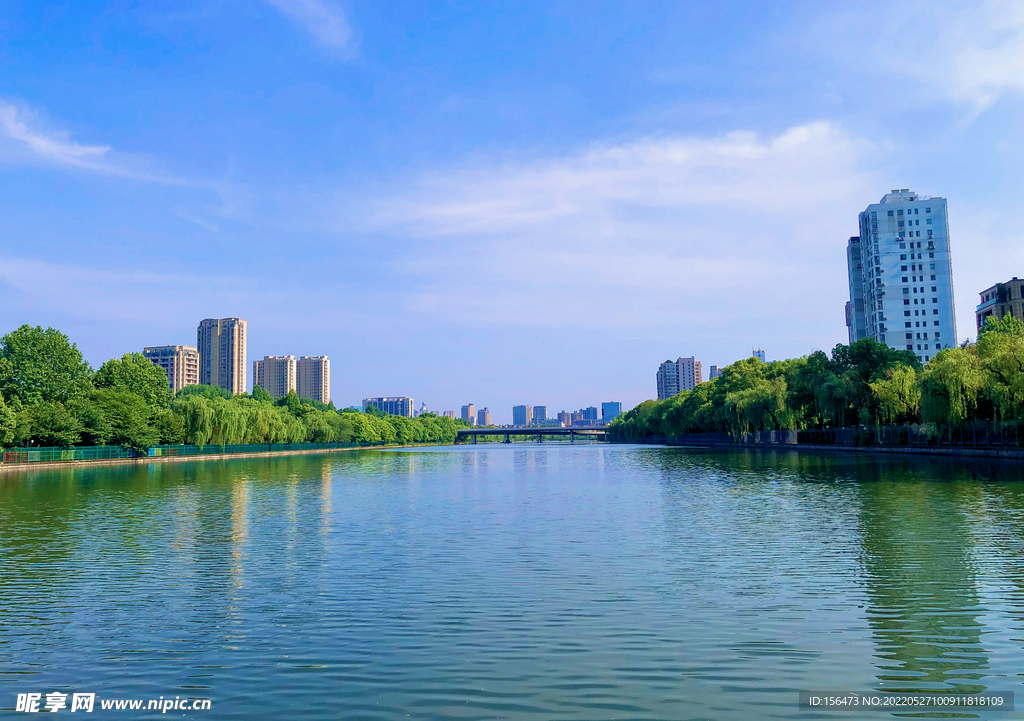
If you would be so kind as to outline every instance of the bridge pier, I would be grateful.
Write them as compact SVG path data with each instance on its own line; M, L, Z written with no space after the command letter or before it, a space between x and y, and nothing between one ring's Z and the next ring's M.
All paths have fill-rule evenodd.
M504 433L504 440L503 442L508 445L511 441L510 440L510 434L506 433L505 435Z
M472 438L472 442L474 445L477 444L477 435L475 434L473 434Z
M570 431L570 443L572 444L574 443L575 433L574 431Z

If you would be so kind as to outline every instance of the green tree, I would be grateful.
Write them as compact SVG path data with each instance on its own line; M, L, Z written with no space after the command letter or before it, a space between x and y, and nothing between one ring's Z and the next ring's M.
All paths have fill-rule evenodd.
M154 410L144 397L123 388L98 388L93 395L93 399L109 425L109 443L113 445L127 446L139 450L144 450L160 442L160 431L151 424Z
M964 348L949 348L939 351L925 368L920 379L922 397L921 406L923 419L927 423L934 423L944 427L950 427L972 419L976 408L978 394L987 379L975 345Z
M0 447L7 446L14 440L17 423L16 413L13 409L5 403L2 396L0 396Z
M915 422L919 414L922 396L916 373L913 369L905 366L898 366L888 370L884 379L871 383L871 388L876 397L879 410L879 421L886 424L902 424Z
M34 404L29 411L31 422L31 441L40 446L72 446L78 443L81 439L82 426L79 420L61 403L54 401L44 401Z
M172 406L173 411L182 418L185 442L196 445L202 448L209 442L213 432L213 410L210 399L201 393L188 394L183 397L179 394Z
M260 402L269 403L273 402L273 398L268 392L258 385L254 385L252 395L253 400Z
M218 398L230 399L234 397L228 390L216 386L208 385L190 385L184 387L178 391L175 397L177 399L182 399L193 396L201 396L210 400Z
M997 420L1024 420L1024 322L1007 314L1000 321L989 317L980 331L976 347L982 366L987 374L983 394L993 406Z
M126 353L119 359L112 359L105 362L92 378L93 385L98 388L115 388L125 390L142 397L150 407L169 408L172 398L172 394L165 371L153 363L141 353Z
M90 380L91 370L76 345L56 329L24 326L0 338L0 394L8 401L16 399L26 407L42 402L65 403L74 398L88 393L91 387Z

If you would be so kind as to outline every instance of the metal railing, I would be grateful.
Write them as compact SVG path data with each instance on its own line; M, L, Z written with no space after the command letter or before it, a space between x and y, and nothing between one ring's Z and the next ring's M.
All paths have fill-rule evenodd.
M193 445L164 445L154 446L142 451L120 446L42 447L20 448L3 450L2 462L6 464L24 464L67 461L121 459L141 457L196 456L332 449L394 445L381 442L333 442L327 443L234 444L197 446Z

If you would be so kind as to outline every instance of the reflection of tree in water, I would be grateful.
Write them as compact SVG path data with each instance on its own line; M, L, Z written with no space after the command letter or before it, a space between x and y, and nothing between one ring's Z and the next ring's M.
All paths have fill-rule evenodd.
M975 541L967 512L980 501L982 490L976 481L926 482L905 478L860 484L862 507L863 560L869 603L866 614L877 645L878 678L886 690L979 693L987 688L976 681L985 676L990 663L982 642L983 625L972 555Z

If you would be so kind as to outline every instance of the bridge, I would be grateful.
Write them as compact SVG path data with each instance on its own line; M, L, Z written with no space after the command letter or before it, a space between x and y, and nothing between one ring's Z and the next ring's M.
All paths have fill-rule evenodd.
M473 445L479 436L503 436L503 443L511 443L511 436L523 436L536 437L537 442L543 442L543 437L569 437L570 443L574 443L577 437L603 441L607 440L606 428L600 427L582 427L558 427L491 428L471 429L462 428L457 431L457 442L464 442L471 437Z

